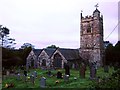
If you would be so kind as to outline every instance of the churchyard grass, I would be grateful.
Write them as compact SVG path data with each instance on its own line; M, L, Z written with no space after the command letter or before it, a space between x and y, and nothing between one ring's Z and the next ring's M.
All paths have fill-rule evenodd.
M32 69L27 73L30 74L30 72L37 71L37 76L39 76L35 79L35 83L33 86L32 82L29 81L25 82L22 80L20 80L20 81L15 78L17 77L11 76L8 77L2 81L2 88L5 88L5 84L8 83L14 83L14 87L12 88L40 88L40 79L43 75L46 79L46 88L92 88L92 80L89 79L90 75L90 72L88 66L86 72L85 77L84 79L80 78L79 73L79 71L74 69L70 69L70 77L68 82L65 82L64 79L59 79L58 80L55 75L57 72L57 70L53 70L51 71L54 76L50 77L48 76L46 72L49 70L34 69ZM114 69L112 68L109 69L109 73L105 73L103 68L98 68L97 72L97 76L103 77L107 77L108 76L114 72ZM63 69L59 69L62 74L64 75L65 70ZM74 80L74 78L75 77L78 79ZM56 83L57 79L58 81L60 82Z

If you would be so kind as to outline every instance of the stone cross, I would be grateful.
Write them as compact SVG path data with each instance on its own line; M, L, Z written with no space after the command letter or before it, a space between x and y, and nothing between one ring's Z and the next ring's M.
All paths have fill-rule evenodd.
M44 77L43 76L40 80L40 86L41 88L45 88L46 86L46 78Z

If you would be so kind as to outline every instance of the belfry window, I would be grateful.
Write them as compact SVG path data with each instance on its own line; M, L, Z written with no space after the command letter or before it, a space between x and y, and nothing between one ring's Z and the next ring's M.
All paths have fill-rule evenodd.
M91 31L91 26L89 24L87 28L87 33L90 33Z

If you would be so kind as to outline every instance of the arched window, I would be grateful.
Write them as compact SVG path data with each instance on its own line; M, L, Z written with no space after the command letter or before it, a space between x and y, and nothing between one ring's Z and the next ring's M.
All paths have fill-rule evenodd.
M54 67L61 68L62 66L62 60L61 56L57 53L56 55L55 53L54 60L54 64L53 62Z
M42 61L42 66L46 66L46 60L44 58Z
M89 24L87 28L87 33L90 33L91 31L91 26Z

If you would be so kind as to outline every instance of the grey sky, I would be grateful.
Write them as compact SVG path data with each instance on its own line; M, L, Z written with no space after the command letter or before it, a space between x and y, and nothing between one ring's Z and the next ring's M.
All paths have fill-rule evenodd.
M82 9L83 11L83 16L89 15L93 15L92 14L95 9L94 5L99 2L99 6L98 8L103 16L104 18L104 40L118 23L118 1L120 0L111 0L107 1L101 0L88 0L84 0L84 2L81 0L0 0L0 24L10 29L10 37L14 38L16 41L16 47L18 48L24 43L30 43L36 46L34 47L37 48L44 48L50 45L54 44L57 46L64 48L79 48L80 46L80 13ZM113 33L107 40L108 40L114 44L117 42L118 38L118 33L117 28Z

